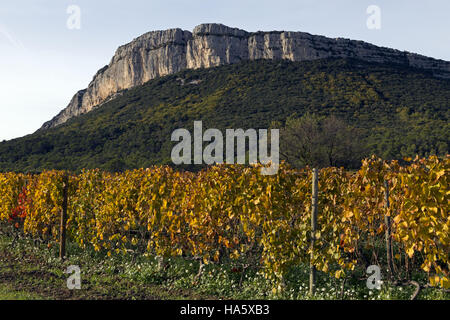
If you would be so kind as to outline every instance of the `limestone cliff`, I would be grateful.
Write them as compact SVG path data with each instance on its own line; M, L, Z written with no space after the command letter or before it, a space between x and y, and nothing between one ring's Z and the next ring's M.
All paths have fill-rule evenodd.
M237 63L243 60L270 59L286 59L292 61L301 61L333 57L356 58L371 62L394 63L428 70L438 77L450 78L450 62L435 59L416 54L380 47L363 42L340 38L334 39L301 32L262 32L252 33L218 24L203 24L196 27L192 32L175 29L149 32L118 48L110 63L98 71L87 88L76 93L67 107L51 120L43 124L43 129L54 127L65 122L72 117L88 112L117 95L122 90L137 86L157 77L175 73L185 69L207 68L225 64Z

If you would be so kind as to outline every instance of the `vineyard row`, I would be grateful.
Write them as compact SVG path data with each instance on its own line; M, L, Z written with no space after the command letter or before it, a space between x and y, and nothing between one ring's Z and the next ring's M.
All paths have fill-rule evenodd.
M431 285L449 287L450 251L449 231L450 225L449 155L442 159L433 157L412 160L401 166L397 161L384 161L374 157L364 160L359 172L349 172L339 168L326 168L319 171L317 231L311 234L311 169L295 170L282 163L277 174L272 176L261 175L258 166L221 165L214 166L197 173L180 172L167 167L156 167L110 174L99 170L86 170L79 174L70 174L63 171L48 171L35 175L12 173L0 173L0 221L11 224L16 231L51 243L59 239L61 213L66 206L67 220L67 238L83 248L90 247L110 253L147 253L164 257L181 256L200 259L205 263L220 263L226 260L257 267L270 278L280 280L294 265L311 263L319 270L332 274L338 278L348 274L364 261L367 251L376 250L376 243L383 243L387 226L391 229L389 233L393 264L400 265L406 260L420 262L417 269L428 276ZM316 240L312 248L311 236Z

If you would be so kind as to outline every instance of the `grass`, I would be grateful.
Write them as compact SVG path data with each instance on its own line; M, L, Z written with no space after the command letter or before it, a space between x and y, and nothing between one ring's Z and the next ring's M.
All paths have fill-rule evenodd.
M68 249L70 255L66 261L62 262L57 258L57 248L35 243L29 239L22 239L14 241L10 238L0 235L0 300L41 299L83 299L172 300L187 299L191 300L226 299L311 299L308 294L308 266L299 265L286 276L284 289L276 290L276 285L255 270L249 270L244 273L234 270L231 265L207 265L201 276L197 277L199 265L197 261L188 260L183 258L169 259L161 266L154 257L145 255L113 255L109 258L106 254L88 249L84 250L69 244ZM348 279L342 292L342 279L335 279L319 272L315 299L388 300L408 299L414 291L414 287L396 287L384 285L380 291L367 289L363 269L355 277ZM81 290L68 290L67 285L68 276L65 271L69 265L78 265L81 270ZM417 299L440 300L450 300L449 294L437 289L423 289Z
M9 285L5 284L0 284L0 300L41 300L46 299L45 297L40 295L33 292L32 292L21 290L18 291Z
M8 237L0 236L0 285L2 289L0 293L0 299L55 299L59 300L72 299L126 299L131 300L142 299L157 300L164 299L211 299L215 297L199 294L187 288L168 287L163 281L158 281L158 275L147 278L126 272L127 264L119 257L114 256L110 258L91 251L83 251L68 247L74 254L63 263L57 258L56 249L41 245L35 245L31 240L23 239L13 242ZM69 265L80 265L81 271L82 290L68 290L67 285L68 276L65 271Z

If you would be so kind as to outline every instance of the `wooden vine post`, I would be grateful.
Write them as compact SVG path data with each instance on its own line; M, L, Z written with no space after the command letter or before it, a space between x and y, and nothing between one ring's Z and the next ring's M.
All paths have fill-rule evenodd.
M390 275L391 279L393 276L393 254L392 250L391 229L391 218L388 211L390 206L389 199L389 184L387 180L384 181L385 193L385 206L386 212L384 217L385 227L386 227L385 234L386 250L387 258L387 262Z
M314 260L315 260L314 256L315 236L317 228L318 201L318 169L314 167L313 171L312 184L312 199L311 222L311 241L310 245L311 249L310 260L310 275L309 288L309 292L311 296L315 294L316 276L316 269L314 264Z
M59 254L60 260L64 260L66 255L66 228L67 218L68 196L68 175L69 174L65 173L63 179L63 199L61 215L60 224L60 250Z

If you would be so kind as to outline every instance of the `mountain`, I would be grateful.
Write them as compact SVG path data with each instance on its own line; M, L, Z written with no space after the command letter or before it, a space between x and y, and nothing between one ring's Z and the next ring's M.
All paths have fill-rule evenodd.
M376 46L368 43L340 38L334 39L301 32L291 32L279 31L250 33L236 28L232 28L219 24L203 24L196 27L192 32L175 29L149 32L118 48L110 63L98 71L87 88L76 93L67 107L51 120L42 125L42 129L48 129L59 125L71 118L88 112L121 94L126 89L141 85L152 79L176 73L186 69L207 68L250 60L267 59L271 60L306 61L329 58L354 58L369 62L399 65L427 70L437 77L450 78L450 62L430 58L416 54Z
M387 159L408 156L447 153L450 142L450 79L436 77L435 71L416 68L401 63L369 62L358 59L329 57L310 61L268 60L245 61L208 68L185 69L176 73L153 79L143 84L124 90L99 108L69 119L63 123L21 138L0 143L0 171L17 171L36 172L46 169L62 169L101 168L113 171L130 168L147 167L154 164L170 164L170 152L175 143L171 142L171 133L178 128L185 128L192 132L194 120L203 120L203 128L229 128L268 128L275 120L283 124L288 117L303 115L308 112L324 116L332 114L345 120L359 130L361 142L366 148L367 155L373 153Z

